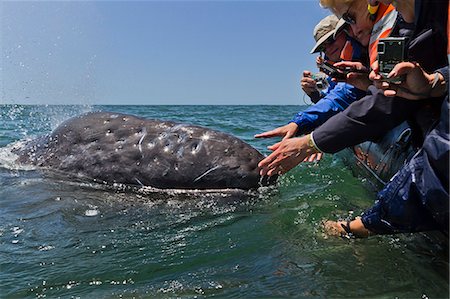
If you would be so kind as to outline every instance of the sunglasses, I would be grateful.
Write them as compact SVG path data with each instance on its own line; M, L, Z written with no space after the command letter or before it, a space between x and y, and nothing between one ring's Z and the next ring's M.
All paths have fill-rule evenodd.
M352 5L350 5L345 13L344 13L341 18L348 24L353 25L357 24L356 23L356 19L354 15L349 13L349 11Z

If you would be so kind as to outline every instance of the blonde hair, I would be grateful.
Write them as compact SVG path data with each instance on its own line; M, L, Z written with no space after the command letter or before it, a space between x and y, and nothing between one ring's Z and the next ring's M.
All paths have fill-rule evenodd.
M340 16L339 16L336 10L337 5L340 4L350 5L353 2L357 0L320 0L320 5L322 8L329 9L331 12L339 17L342 17Z

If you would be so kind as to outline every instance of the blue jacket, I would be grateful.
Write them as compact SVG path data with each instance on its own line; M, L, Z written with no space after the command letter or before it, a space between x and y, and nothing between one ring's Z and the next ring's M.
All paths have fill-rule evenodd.
M350 84L339 82L318 102L307 109L296 114L292 121L298 125L297 135L305 134L310 132L327 121L331 117L347 108L352 103L358 100L366 95L366 92L358 89Z

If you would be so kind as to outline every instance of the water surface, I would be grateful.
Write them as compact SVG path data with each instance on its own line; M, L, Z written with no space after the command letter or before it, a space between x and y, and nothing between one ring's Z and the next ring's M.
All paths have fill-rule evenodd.
M88 183L74 183L50 173L16 167L12 160L8 146L17 141L48 133L67 118L87 111L104 110L135 114L139 116L185 122L208 127L232 134L248 142L266 155L272 140L255 140L252 135L286 123L301 107L291 106L33 106L5 105L0 107L0 292L4 298L64 297L97 298L186 298L219 297L260 298L264 297L375 298L449 298L447 249L440 248L421 236L406 235L373 237L365 240L352 240L324 237L320 223L326 219L337 219L359 214L373 203L375 195L362 178L355 178L339 159L328 155L318 164L303 164L281 178L276 189L263 189L251 194L141 194L106 188Z

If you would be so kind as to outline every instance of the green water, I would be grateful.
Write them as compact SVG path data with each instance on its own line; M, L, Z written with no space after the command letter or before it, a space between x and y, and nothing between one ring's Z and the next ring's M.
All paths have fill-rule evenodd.
M189 196L173 194L141 194L109 189L86 183L72 183L53 174L15 168L9 159L7 146L15 141L46 133L70 116L97 109L129 113L151 118L167 119L201 125L230 133L248 142L264 153L273 140L253 140L253 134L284 124L301 108L293 106L104 106L100 107L62 106L0 106L0 298L7 298L181 298L288 298L423 298L448 298L448 251L420 235L379 236L364 240L325 238L320 223L326 219L336 219L359 214L372 204L375 195L362 178L355 178L338 158L327 155L321 163L301 165L279 180L278 187L249 194L194 194Z

